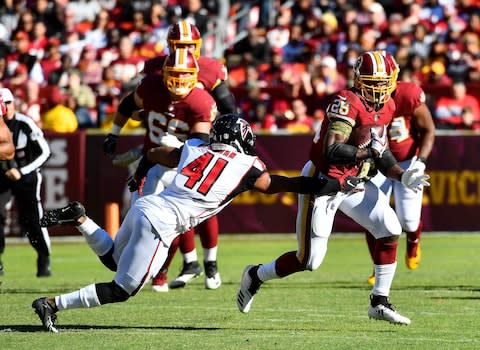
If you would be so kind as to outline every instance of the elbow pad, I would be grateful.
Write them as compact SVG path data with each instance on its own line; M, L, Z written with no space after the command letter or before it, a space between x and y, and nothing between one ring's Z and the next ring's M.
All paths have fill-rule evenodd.
M235 113L237 112L236 102L234 97L228 88L225 82L223 81L210 92L216 103L220 114L224 114Z
M119 105L118 110L123 116L130 117L133 113L134 112L141 109L141 108L136 105L134 97L134 92L132 92L124 98L122 100Z
M394 156L390 149L386 149L383 153L381 158L376 158L375 161L375 166L384 174L385 174L387 169L388 169L397 163L397 161Z
M327 147L325 155L329 163L336 165L342 165L355 164L356 160L357 147L350 145L342 143L335 143Z

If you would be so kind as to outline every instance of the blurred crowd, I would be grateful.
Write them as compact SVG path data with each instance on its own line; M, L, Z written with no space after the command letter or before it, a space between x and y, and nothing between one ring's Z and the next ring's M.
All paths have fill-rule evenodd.
M17 110L28 115L43 129L67 132L82 128L109 128L113 114L121 97L138 85L145 60L168 53L166 36L169 25L184 17L191 20L203 35L223 33L224 44L220 58L229 70L229 85L236 97L239 107L255 129L265 131L312 132L323 119L325 105L332 94L353 84L353 63L360 52L375 49L386 50L393 54L400 66L400 80L417 82L423 87L438 128L480 130L479 96L471 86L480 86L480 4L475 0L364 0L230 1L227 16L230 21L219 21L222 1L216 0L130 0L54 0L3 0L0 9L0 85L9 88L15 94ZM202 54L209 56L213 54L214 39L205 36Z

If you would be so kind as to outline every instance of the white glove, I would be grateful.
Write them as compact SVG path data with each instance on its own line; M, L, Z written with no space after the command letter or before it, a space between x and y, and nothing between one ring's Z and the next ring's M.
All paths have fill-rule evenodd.
M425 174L418 169L408 169L404 171L401 177L402 184L416 193L422 190L423 186L430 186L430 183L428 181L430 177L429 175Z
M426 164L425 163L421 161L415 156L414 158L413 156L412 162L409 168L410 169L418 169L419 173L420 174L424 174L426 166Z
M161 136L159 141L159 145L164 146L178 148L180 148L183 144L177 137L171 134L166 134L162 136Z
M119 154L113 157L112 162L113 165L123 167L127 167L132 163L141 157L142 157L142 150L139 148L135 148L121 154Z
M387 133L386 126L384 126L383 134L381 138L374 128L371 128L371 135L372 139L371 140L371 144L370 148L374 149L375 150L379 153L379 158L381 158L388 145Z

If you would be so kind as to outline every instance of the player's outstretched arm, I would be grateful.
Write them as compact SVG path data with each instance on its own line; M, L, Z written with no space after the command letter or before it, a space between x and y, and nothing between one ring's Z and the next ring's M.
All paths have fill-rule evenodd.
M304 177L291 177L293 178L277 175L271 175L267 172L265 172L257 179L254 185L254 189L267 194L272 194L282 192L292 192L306 194L317 194L324 195L340 191L341 187L339 181L335 179Z

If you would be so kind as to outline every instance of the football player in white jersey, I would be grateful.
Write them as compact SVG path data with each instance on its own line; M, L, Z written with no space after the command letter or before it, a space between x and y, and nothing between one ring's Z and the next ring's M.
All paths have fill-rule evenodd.
M136 201L124 220L114 240L91 219L86 216L84 207L79 202L72 202L68 206L46 212L41 222L43 226L62 224L74 224L103 264L116 272L112 282L91 284L76 291L52 297L45 297L34 300L32 306L48 332L58 332L55 326L57 312L69 309L94 307L109 303L122 302L135 295L159 270L167 257L170 242L179 235L219 212L239 193L252 189L265 193L289 192L319 194L349 191L361 182L360 178L352 177L342 183L322 177L301 177L289 178L268 173L264 164L254 153L254 135L248 123L235 114L227 114L216 120L212 128L209 143L194 138L187 140L181 149L163 146L149 150L142 159L130 185L135 189L151 166L157 163L170 167L179 167L172 185L158 195L147 195Z

